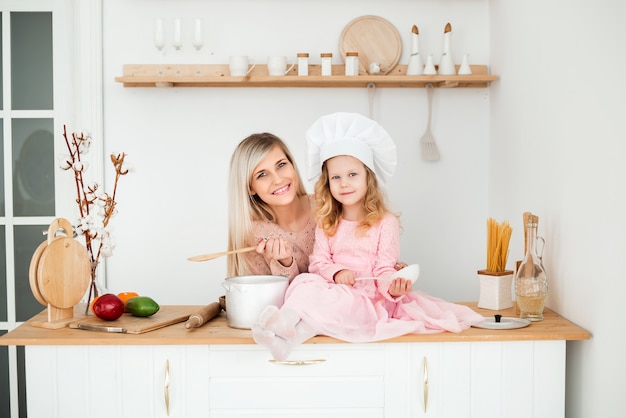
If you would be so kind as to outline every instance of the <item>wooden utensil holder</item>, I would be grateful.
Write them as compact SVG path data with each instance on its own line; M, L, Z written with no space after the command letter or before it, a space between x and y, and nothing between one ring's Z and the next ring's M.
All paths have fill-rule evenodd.
M478 304L479 308L495 310L500 310L509 308L513 306L512 295L512 284L514 275L513 271L507 270L500 272L494 272L486 270L478 270L478 276L480 287L480 294Z

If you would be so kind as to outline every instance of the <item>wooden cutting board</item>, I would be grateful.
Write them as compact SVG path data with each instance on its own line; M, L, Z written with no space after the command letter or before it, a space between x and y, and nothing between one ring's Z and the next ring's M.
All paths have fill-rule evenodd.
M347 24L340 37L339 46L341 55L345 63L346 52L359 52L359 74L369 74L370 63L377 62L380 67L380 74L387 74L393 70L399 62L402 50L402 41L399 33L393 24L381 17L377 16L368 15L356 18Z
M74 319L73 309L85 293L89 285L91 269L89 255L85 247L73 238L73 227L67 219L57 218L49 226L47 240L40 244L33 254L29 268L29 282L33 295L38 302L47 307L48 321L36 324L44 328L57 329L65 326Z
M124 332L130 334L139 334L151 331L174 324L186 321L191 314L195 312L194 307L184 306L169 305L167 306L161 306L160 310L155 314L149 317L136 317L128 313L123 314L119 319L112 321L106 321L94 316L90 316L73 322L69 324L70 328L78 329L80 324L90 325L100 327L110 327L121 328L125 330ZM107 331L103 328L102 331Z

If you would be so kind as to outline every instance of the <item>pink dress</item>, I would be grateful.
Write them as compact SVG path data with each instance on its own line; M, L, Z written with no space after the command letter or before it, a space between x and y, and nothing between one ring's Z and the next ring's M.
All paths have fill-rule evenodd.
M314 250L310 258L309 273L300 274L289 285L281 311L288 309L294 311L317 335L325 335L350 342L368 342L384 340L412 333L420 334L446 331L459 332L482 320L482 316L465 306L454 304L418 291L414 291L399 297L392 297L388 292L390 284L383 280L361 280L353 286L337 284L333 281L333 275L343 269L353 270L357 277L382 277L391 275L395 271L394 267L399 258L399 220L393 215L388 213L380 223L370 228L365 235L359 235L358 222L342 220L334 237L328 237L320 228L316 229Z

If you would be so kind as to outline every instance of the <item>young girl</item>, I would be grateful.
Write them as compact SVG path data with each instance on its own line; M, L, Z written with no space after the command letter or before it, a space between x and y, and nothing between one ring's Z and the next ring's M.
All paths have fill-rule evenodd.
M326 335L350 342L367 342L383 340L410 333L459 332L484 318L465 306L453 304L412 290L412 283L404 278L397 278L390 282L383 279L395 273L394 266L400 254L399 243L399 219L387 209L379 183L387 180L394 173L396 162L395 145L385 130L375 122L358 114L338 113L323 117L314 124L307 133L310 176L314 178L320 175L315 187L316 211L318 222L313 252L310 258L309 272L296 277L288 289L283 307L268 306L262 313L252 329L255 342L268 347L276 360L285 360L295 346L318 334Z
M308 271L309 257L313 247L315 226L312 209L313 199L307 195L292 154L281 139L271 133L260 133L251 135L240 142L231 156L229 182L229 235L228 250L257 245L256 252L228 255L228 276L255 275L282 275L291 279L300 273Z

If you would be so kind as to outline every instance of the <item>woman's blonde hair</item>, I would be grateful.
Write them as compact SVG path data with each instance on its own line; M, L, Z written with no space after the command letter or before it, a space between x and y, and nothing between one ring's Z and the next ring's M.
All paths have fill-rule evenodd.
M342 206L332 195L330 189L328 171L326 161L322 166L321 174L315 185L316 218L319 226L323 229L327 236L334 236L342 214ZM374 172L364 164L363 165L366 171L367 179L367 189L364 201L365 217L360 223L359 228L364 233L372 226L379 222L388 211L384 193L380 187L376 176Z
M307 194L293 156L285 143L278 137L270 133L257 133L249 136L240 142L231 156L228 185L229 195L229 227L228 250L233 250L252 245L251 239L253 221L269 221L275 223L276 219L271 207L256 195L252 195L251 187L252 176L255 168L275 147L279 147L292 165L297 176L298 182L297 196L302 196ZM227 273L229 277L252 274L248 259L244 254L234 254L228 256L227 265Z

